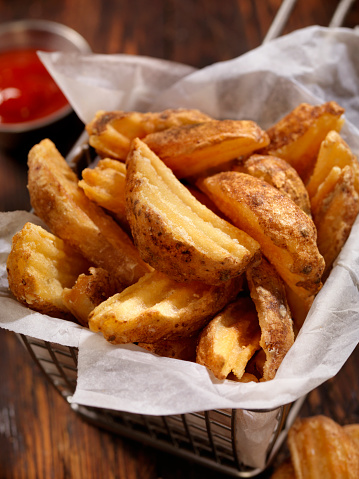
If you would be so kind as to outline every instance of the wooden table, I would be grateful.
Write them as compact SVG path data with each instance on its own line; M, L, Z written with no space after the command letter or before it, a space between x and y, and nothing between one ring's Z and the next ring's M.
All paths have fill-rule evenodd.
M100 430L86 423L71 410L68 405L44 379L17 338L11 333L0 330L0 361L1 371L0 394L0 479L86 478L153 479L195 478L204 477L217 479L227 477L167 454ZM69 1L51 0L25 0L20 2L0 0L0 22L28 18L42 18L66 24L82 34L96 53L128 53L158 57L202 67L217 61L230 59L260 45L280 5L280 0L160 0L73 0ZM359 380L357 372L359 353L358 347L338 375L311 393L302 410L301 415L326 414L342 424L359 421ZM12 156L0 152L0 211L30 208L26 188L26 155ZM286 25L284 33L313 24L328 25L337 4L337 0L311 1L299 0ZM358 2L345 19L345 26L354 27L359 21Z

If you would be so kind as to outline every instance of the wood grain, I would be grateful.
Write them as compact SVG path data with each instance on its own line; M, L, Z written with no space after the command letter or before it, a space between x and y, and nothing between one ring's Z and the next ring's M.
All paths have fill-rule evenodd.
M83 479L113 478L124 479L192 479L201 477L222 479L226 476L130 440L109 433L92 426L80 418L44 378L15 334L0 330L0 363L1 367L0 394L0 479ZM278 0L121 0L0 0L0 18L2 22L27 18L41 18L66 24L84 36L96 53L123 53L145 55L181 62L200 68L218 61L227 60L242 54L260 45L280 4ZM357 372L359 353L358 347L338 375L311 393L302 410L301 415L326 414L342 424L359 421L359 378ZM26 152L14 157L0 151L0 211L30 208L26 185ZM283 33L314 24L327 25L338 1L298 0ZM357 1L346 20L346 26L353 27L359 22L359 9ZM261 477L269 477L269 471Z

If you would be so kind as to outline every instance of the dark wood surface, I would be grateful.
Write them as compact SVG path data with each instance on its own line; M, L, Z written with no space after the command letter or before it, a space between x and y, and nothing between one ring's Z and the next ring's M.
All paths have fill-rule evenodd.
M219 479L225 476L132 441L105 432L84 422L45 380L18 339L11 333L0 330L0 479L65 478L173 479L206 477ZM200 67L222 60L230 59L260 45L280 4L280 0L90 0L0 0L0 22L29 18L40 18L61 22L73 28L83 35L95 53L125 53L147 55L181 62ZM311 393L301 411L301 415L326 414L343 424L359 421L359 381L357 370L359 352L357 348L338 375ZM26 153L6 154L0 151L0 211L26 209L30 207L26 188ZM290 17L284 32L314 24L328 25L338 1L299 0ZM346 17L345 26L354 27L359 21L358 2Z

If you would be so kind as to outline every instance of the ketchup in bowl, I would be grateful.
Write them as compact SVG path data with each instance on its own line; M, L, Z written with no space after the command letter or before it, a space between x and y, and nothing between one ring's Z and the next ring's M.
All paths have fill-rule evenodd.
M43 118L59 110L68 104L67 100L50 75L38 57L35 48L24 48L4 52L0 52L0 124L15 124L27 122Z

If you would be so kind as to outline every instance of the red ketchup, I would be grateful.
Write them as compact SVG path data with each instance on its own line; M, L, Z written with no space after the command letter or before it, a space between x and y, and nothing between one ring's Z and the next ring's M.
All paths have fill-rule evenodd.
M43 118L53 113L68 104L66 99L36 54L36 49L27 48L3 52L0 52L0 124L13 124L26 122Z

